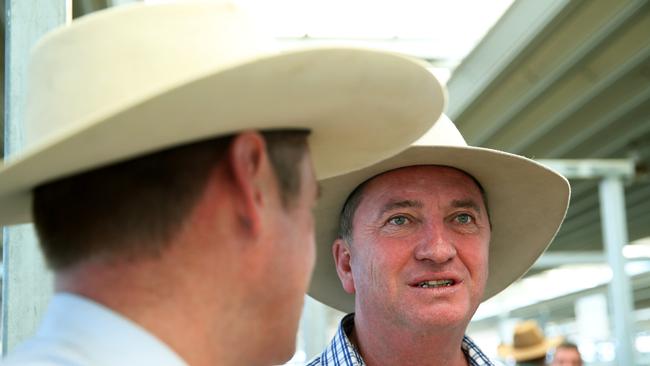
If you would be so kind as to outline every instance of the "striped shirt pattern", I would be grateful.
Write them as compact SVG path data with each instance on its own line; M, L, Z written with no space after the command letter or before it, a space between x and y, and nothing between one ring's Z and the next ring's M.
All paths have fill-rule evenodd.
M310 361L306 366L366 366L361 356L350 341L347 335L351 332L354 325L354 313L346 315L342 320L339 327L331 342L325 350ZM470 366L495 366L489 359L469 337L464 336L462 342L461 347L468 361Z

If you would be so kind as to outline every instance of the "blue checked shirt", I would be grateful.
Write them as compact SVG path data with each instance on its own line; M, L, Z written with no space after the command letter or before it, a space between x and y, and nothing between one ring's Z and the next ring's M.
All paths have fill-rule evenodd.
M365 364L361 356L351 342L348 337L354 326L354 313L345 316L342 320L337 332L328 346L322 353L311 360L306 366L364 366ZM461 348L467 359L470 366L495 366L488 358L468 336L464 336L462 341Z

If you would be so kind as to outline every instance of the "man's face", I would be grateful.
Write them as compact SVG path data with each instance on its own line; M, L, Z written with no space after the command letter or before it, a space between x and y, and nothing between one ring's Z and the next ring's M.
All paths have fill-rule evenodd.
M567 347L561 347L557 348L553 359L552 366L581 366L582 363L579 352L576 349Z
M368 182L353 218L352 244L350 242L350 263L356 300L356 311L369 319L385 319L390 326L430 330L451 326L466 326L481 301L488 274L488 253L490 237L490 227L488 215L480 190L472 178L457 169L438 166L418 166L399 169L381 175Z

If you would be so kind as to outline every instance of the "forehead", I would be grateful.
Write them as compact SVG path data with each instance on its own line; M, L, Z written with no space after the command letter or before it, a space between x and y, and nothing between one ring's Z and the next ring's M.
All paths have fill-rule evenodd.
M421 193L424 191L443 193L453 193L470 195L481 194L480 189L472 176L458 169L445 166L425 165L423 166L414 166L396 169L379 175L367 181L363 190L363 194L364 198L372 197L374 199L384 196L392 196L416 191Z
M556 357L557 356L566 356L570 357L575 355L575 356L579 355L579 351L575 348L571 347L558 347L555 352Z

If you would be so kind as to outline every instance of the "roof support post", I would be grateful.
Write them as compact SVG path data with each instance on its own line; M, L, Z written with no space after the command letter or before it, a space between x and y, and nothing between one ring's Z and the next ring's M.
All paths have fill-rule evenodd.
M632 315L634 310L630 277L625 273L625 258L622 252L623 247L628 241L623 183L621 178L617 176L603 178L599 185L601 220L605 249L609 264L612 270L612 281L609 286L612 327L614 331L614 340L616 347L616 360L619 365L635 365L635 349L634 342L636 334L632 320Z
M18 343L31 335L35 330L52 292L52 274L47 271L31 225L3 227L3 256L2 329L2 351L5 355ZM25 110L25 93L29 52L38 39L49 30L68 21L71 14L71 1L31 0L5 0L6 23L5 78L5 158L17 153L23 148L23 128L22 121Z
M616 360L619 365L633 365L636 353L635 344L636 334L632 320L632 316L634 309L631 281L625 270L626 259L623 255L623 248L628 242L628 235L623 180L633 178L635 174L635 165L632 159L554 160L538 160L538 162L555 169L569 179L599 179L599 196L602 233L607 260L612 270L612 280L608 289L610 304L611 326L614 330L614 341L616 345Z

